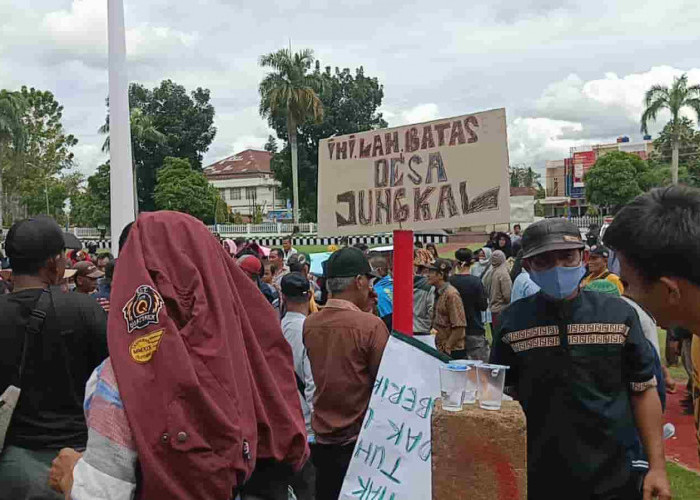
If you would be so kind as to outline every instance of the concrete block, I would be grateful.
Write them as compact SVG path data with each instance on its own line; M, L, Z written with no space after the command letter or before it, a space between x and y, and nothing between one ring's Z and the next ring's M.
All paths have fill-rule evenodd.
M432 414L432 491L434 500L468 499L473 500L521 500L527 498L527 449L525 416L519 404L513 401L504 401L500 411L481 410L477 405L466 405L461 412L448 412L443 410L438 399Z

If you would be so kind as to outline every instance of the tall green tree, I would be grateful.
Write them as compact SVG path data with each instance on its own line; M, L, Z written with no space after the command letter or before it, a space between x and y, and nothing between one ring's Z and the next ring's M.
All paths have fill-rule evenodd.
M656 180L650 173L649 165L637 155L616 151L600 157L584 176L586 199L592 204L615 210L652 187Z
M199 171L192 169L188 159L167 157L162 168L158 172L157 184L155 192L155 202L157 210L172 210L187 213L207 223L215 222L215 210L220 221L226 219L226 204L221 198L217 189L210 185L205 176Z
M26 105L22 120L24 124L26 136L26 148L13 164L14 168L8 172L6 188L20 195L21 202L29 216L49 211L51 216L62 212L61 208L67 194L61 176L65 172L74 166L74 154L72 150L79 141L64 129L62 122L64 108L55 98L52 92L39 90L23 86L20 92ZM43 204L38 203L39 198L45 200ZM48 197L52 202L46 203Z
M308 49L293 53L285 48L276 52L265 55L260 58L260 65L271 70L260 83L259 90L261 98L260 113L263 117L271 118L282 117L286 120L287 132L291 149L291 161L292 171L294 222L299 222L299 197L297 128L308 120L319 123L323 120L324 108L318 94L322 89L322 81L317 74L311 72L314 59L312 50Z
M208 149L216 134L216 129L213 125L214 108L210 101L210 90L198 88L188 93L184 86L177 84L170 80L165 80L152 90L133 82L129 88L129 97L130 109L138 110L136 115L132 114L132 151L136 174L139 209L143 211L155 210L154 193L158 171L163 165L166 157L186 158L194 169L201 170L203 155ZM108 128L109 115L105 124L100 130L106 133Z
M641 132L648 134L648 124L656 120L658 113L663 110L668 110L671 115L671 142L672 148L671 171L672 183L677 184L678 180L680 135L681 131L681 110L686 107L694 111L696 119L700 121L700 85L688 85L687 73L675 79L670 88L662 85L654 85L646 92L644 101L645 109L641 118Z
M362 66L354 70L326 67L322 69L317 61L314 74L323 83L319 94L324 110L324 120L320 123L306 122L298 127L298 160L301 216L304 220L315 221L317 216L318 145L320 140L331 136L348 134L387 127L387 123L378 111L383 99L383 88L377 78L365 75ZM275 177L281 184L281 195L290 198L293 191L292 180L291 149L285 118L273 116L268 118L269 125L275 132L278 138L285 142L279 154L275 154L271 164ZM267 147L276 150L276 144L269 141Z
M26 139L26 133L22 119L26 108L26 104L22 96L19 92L12 92L2 89L0 92L0 228L3 228L4 192L3 179L6 168L12 161L15 154L24 150Z

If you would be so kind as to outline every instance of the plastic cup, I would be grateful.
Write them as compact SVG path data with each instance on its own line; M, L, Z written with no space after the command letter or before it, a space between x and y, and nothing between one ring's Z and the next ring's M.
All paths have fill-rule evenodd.
M488 410L500 410L502 403L506 370L510 367L502 365L482 364L477 366L478 389L479 393L478 396L480 408Z
M449 363L445 365L440 365L440 383L442 404L442 408L447 411L452 411L454 412L461 411L464 398L467 374L467 365Z
M462 365L467 367L467 373L464 400L464 404L475 404L477 400L478 388L477 366L483 364L483 360L456 360L451 362L451 364L455 364Z

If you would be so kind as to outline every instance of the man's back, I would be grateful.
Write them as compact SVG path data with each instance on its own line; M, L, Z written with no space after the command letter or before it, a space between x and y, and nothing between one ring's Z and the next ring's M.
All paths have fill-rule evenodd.
M326 444L346 444L357 438L369 401L374 382L388 337L388 332L383 322L373 315L362 312L353 304L344 300L330 299L323 310L307 318L304 327L304 339L316 387L312 425L319 443Z
M486 310L488 304L486 294L480 279L475 276L460 274L455 274L450 279L450 284L456 288L461 297L467 320L467 335L479 335L485 332L480 312Z
M87 432L82 407L85 385L94 368L107 356L106 333L106 315L93 298L82 294L64 293L52 288L52 303L58 303L62 313L57 314L54 306L50 307L41 333L30 339L25 368L21 384L22 392L8 432L6 444L31 449L59 449L65 447L80 448L86 446ZM35 308L41 293L41 289L28 289L0 297L0 369L0 387L5 388L11 383L17 371L25 336L26 325L31 311Z

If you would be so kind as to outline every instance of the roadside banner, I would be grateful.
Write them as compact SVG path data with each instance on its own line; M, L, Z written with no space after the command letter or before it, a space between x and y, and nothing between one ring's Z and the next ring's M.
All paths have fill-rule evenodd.
M505 108L400 127L369 131L321 140L319 144L318 211L319 234L326 236L370 234L398 229L441 229L509 222L509 179Z

